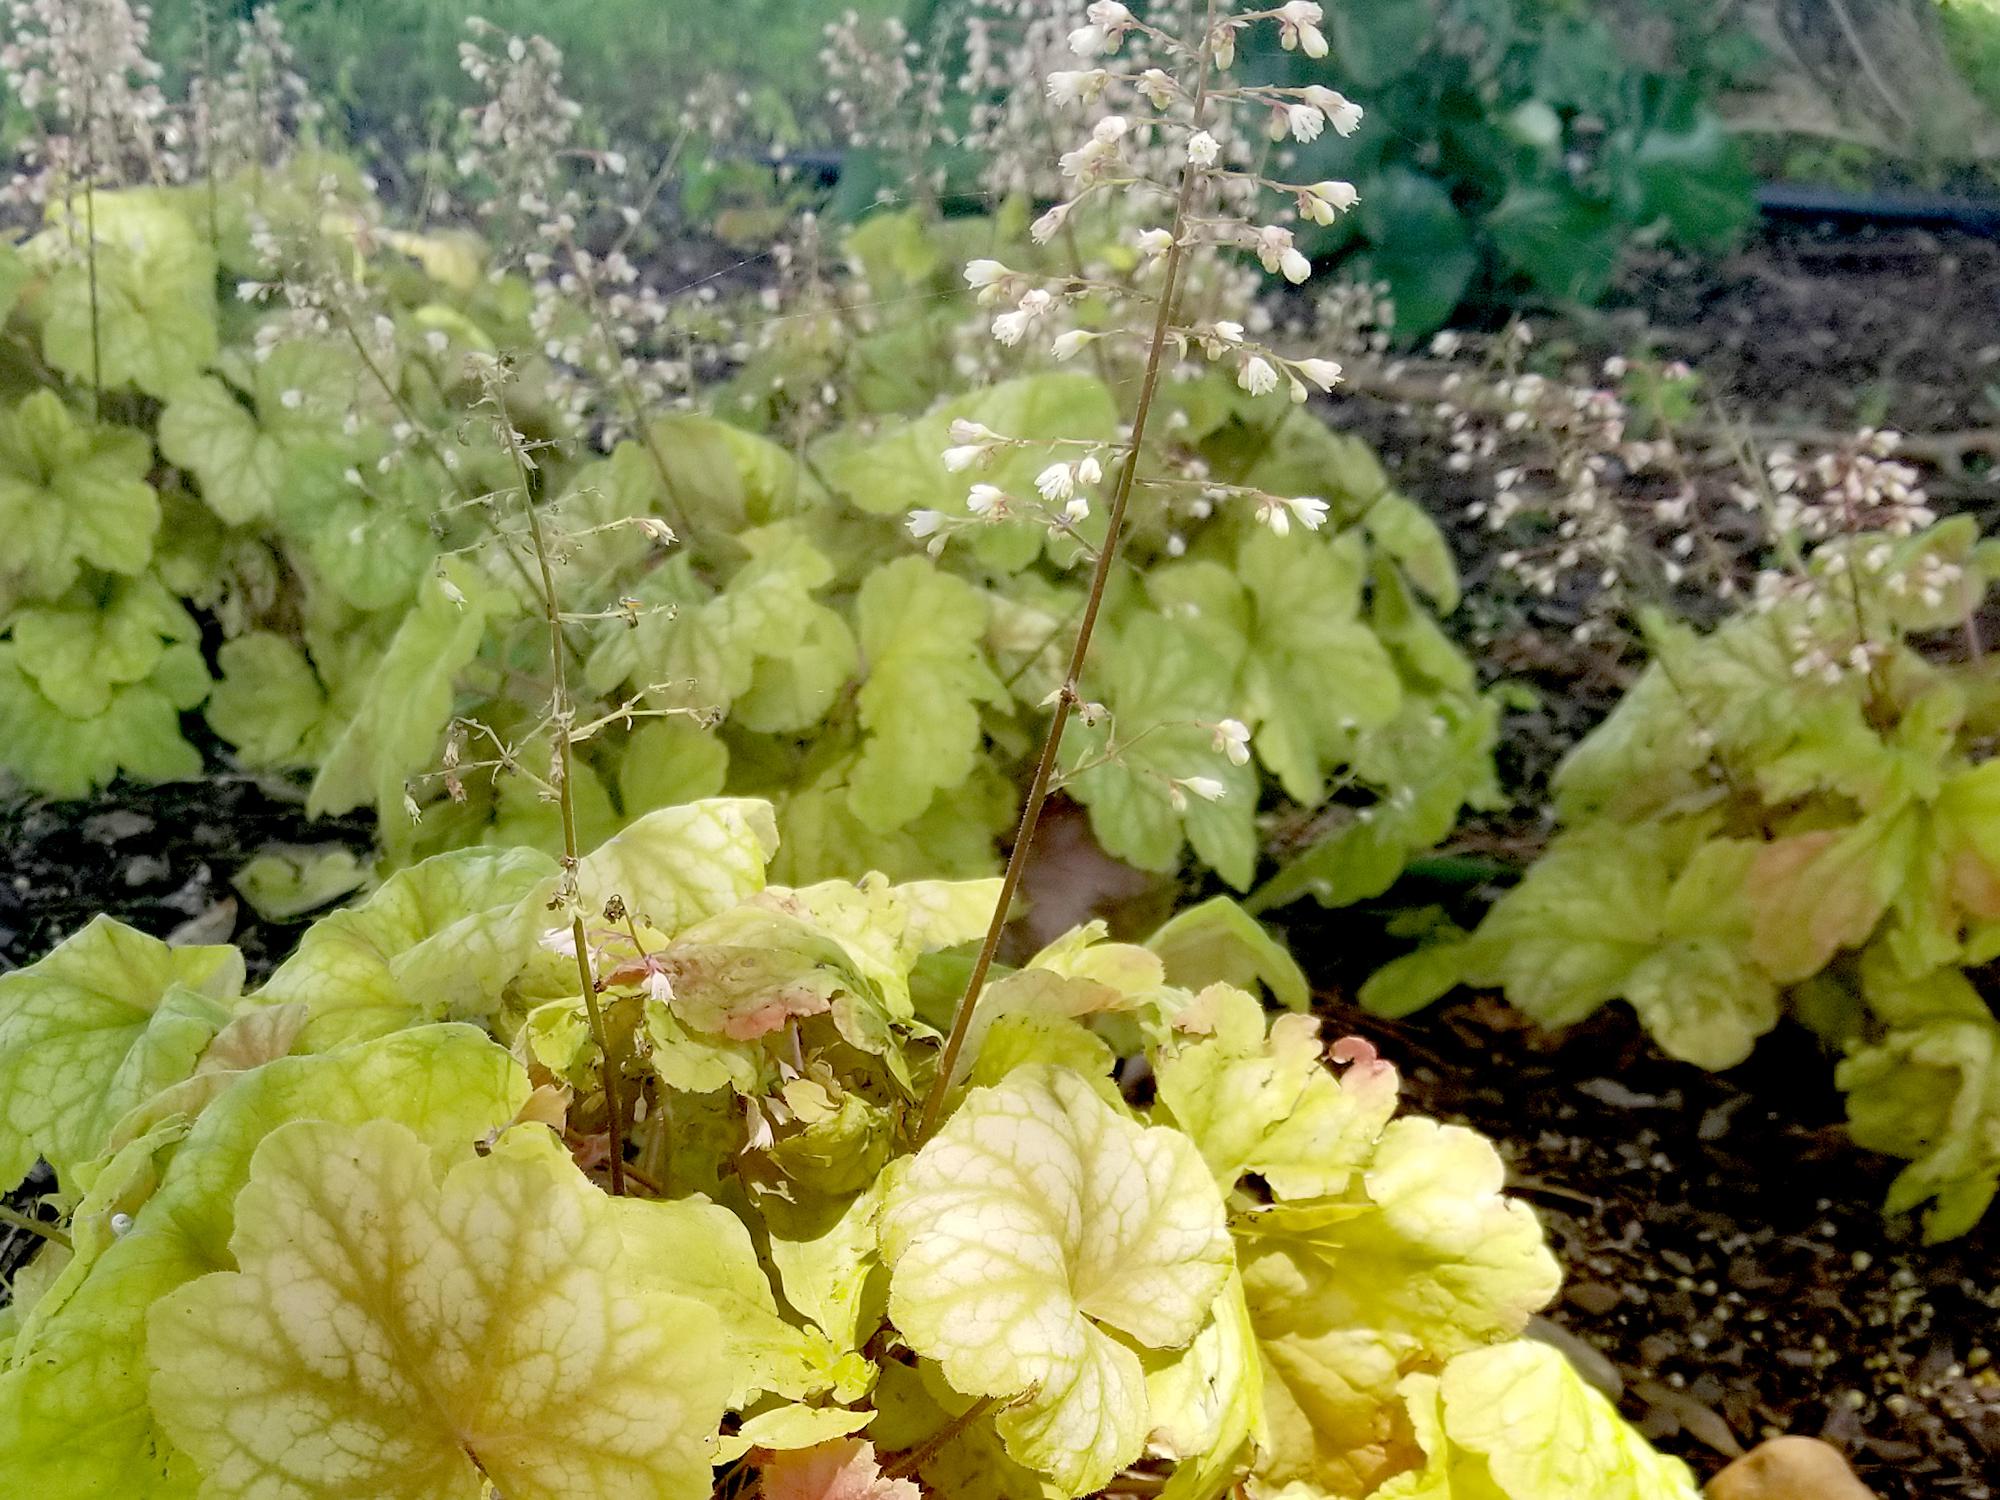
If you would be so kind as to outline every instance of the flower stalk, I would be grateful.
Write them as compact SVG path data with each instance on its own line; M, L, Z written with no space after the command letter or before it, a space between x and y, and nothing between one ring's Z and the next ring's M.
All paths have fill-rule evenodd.
M1086 601L1003 876L994 911L958 1005L918 1121L916 1143L927 1140L939 1124L974 1013L997 955L1054 779L1065 729L1080 698L1079 685L1119 548L1125 518L1144 453L1148 425L1165 365L1180 287L1188 255L1187 232L1204 178L1198 166L1191 160L1182 169L1170 245L1165 254L1163 282L1129 442L1110 505L1105 542L1097 556ZM1193 118L1195 130L1200 130L1207 116L1219 0L1209 0L1199 56Z

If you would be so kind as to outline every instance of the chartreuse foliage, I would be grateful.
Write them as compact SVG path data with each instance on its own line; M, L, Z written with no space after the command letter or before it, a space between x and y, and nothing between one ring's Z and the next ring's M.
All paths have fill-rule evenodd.
M203 192L98 193L99 354L81 334L89 261L63 211L19 256L23 290L6 329L50 381L0 402L0 701L0 769L48 795L79 796L121 775L146 782L199 774L185 716L198 710L244 768L309 775L313 812L375 808L391 866L467 843L560 847L554 810L526 777L492 774L485 733L472 731L467 759L487 765L448 784L437 772L453 722L485 725L529 768L549 763L538 597L498 529L519 531L518 504L483 504L512 474L464 364L470 352L537 348L524 285L485 277L460 246L387 231L349 168L311 157L286 172L219 186L214 217ZM946 349L969 307L958 299L905 294L912 263L946 279L943 228L892 214L856 230L856 256L908 318L862 329L838 370L841 421L782 442L702 416L668 414L594 462L562 444L537 448L534 488L557 548L582 723L595 725L572 788L588 836L598 839L652 809L726 792L770 799L784 834L781 874L803 883L866 865L897 875L984 873L1009 829L1083 588L1078 545L1025 518L994 523L931 559L902 524L917 509L964 514L969 480L943 463L957 420L1022 438L975 477L1029 495L1054 441L1112 442L1126 413L1098 377L1058 369L959 394ZM1334 524L1281 540L1229 506L1199 522L1142 487L1131 566L1121 570L1086 686L1111 712L1071 747L1072 792L1111 853L1156 873L1199 859L1241 891L1258 875L1261 810L1303 817L1337 796L1336 843L1286 879L1333 902L1374 894L1489 790L1494 713L1430 614L1456 606L1457 582L1443 540L1361 447L1285 403L1254 403L1223 374L1171 386L1175 459L1226 481L1325 497ZM524 357L508 397L514 424L539 439L541 363ZM1252 765L1227 762L1214 727L1233 718L1252 730ZM777 418L732 398L770 374L755 364L717 402L751 426ZM663 555L632 519L671 521L681 540ZM251 223L289 257L277 270L251 255ZM1190 777L1223 786L1221 801L1176 794ZM311 291L326 264L340 266L337 295Z
M1648 633L1654 660L1612 716L1568 758L1555 782L1562 832L1470 937L1418 952L1379 974L1363 997L1385 1010L1407 1011L1462 979L1502 986L1510 999L1546 1025L1570 1025L1610 1000L1625 999L1667 1053L1710 1068L1734 1067L1786 1013L1798 1017L1846 1055L1837 1072L1857 1141L1910 1160L1888 1197L1892 1213L1924 1207L1931 1238L1962 1234L1986 1211L2000 1179L2000 1025L1981 974L2000 951L2000 767L1989 758L2000 704L1992 658L1921 648L1972 618L1996 575L1996 558L1966 517L1903 540L1865 536L1822 546L1813 573L1839 587L1733 620L1707 635L1656 621ZM1858 638L1869 642L1865 671L1851 666Z
M0 985L0 1162L10 1183L38 1153L56 1162L67 1232L18 1277L0 1327L0 1473L37 1500L124 1494L147 1500L695 1496L752 1482L791 1500L1089 1495L1139 1465L1171 1496L1447 1497L1462 1500L1693 1500L1687 1471L1653 1452L1522 1327L1556 1289L1557 1271L1529 1209L1505 1199L1495 1150L1471 1131L1395 1115L1395 1072L1360 1042L1325 1049L1305 1014L1270 1014L1242 981L1292 999L1303 984L1284 952L1233 906L1198 908L1140 947L1084 927L993 982L937 1134L913 1138L947 1003L996 894L994 882L766 884L775 824L768 806L724 799L654 812L577 866L604 1029L589 1028L544 855L471 849L433 857L312 931L296 958L247 997L231 950L171 950L105 922ZM590 1172L623 1151L638 1195L610 1197ZM1131 1059L1151 1069L1153 1102L1135 1104L1117 1082ZM593 1035L613 1049L620 1108L607 1109Z

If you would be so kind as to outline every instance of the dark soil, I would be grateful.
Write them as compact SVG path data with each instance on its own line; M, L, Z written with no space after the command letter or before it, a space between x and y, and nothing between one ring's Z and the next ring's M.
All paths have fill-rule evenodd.
M1911 433L2000 428L2000 241L1949 230L1777 225L1717 265L1656 256L1634 264L1612 303L1611 326L1639 332L1663 355L1688 361L1734 405L1759 421L1838 429L1891 426Z
M0 972L35 961L101 911L157 936L234 943L243 950L254 980L285 957L308 922L279 924L262 921L233 891L230 878L242 864L268 845L344 844L361 851L371 847L373 818L308 819L301 799L246 778L218 776L203 781L142 788L118 787L82 803L0 803L0 849L6 855L6 877L0 885Z

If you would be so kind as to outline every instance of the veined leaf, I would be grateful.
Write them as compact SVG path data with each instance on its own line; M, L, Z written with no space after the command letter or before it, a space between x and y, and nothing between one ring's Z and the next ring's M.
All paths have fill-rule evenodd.
M1195 1002L1206 1034L1193 1035L1164 1050L1155 1063L1159 1097L1175 1124L1194 1140L1226 1193L1247 1173L1259 1174L1279 1198L1308 1198L1342 1193L1373 1155L1397 1103L1395 1070L1374 1058L1354 1063L1339 1080L1326 1068L1316 1017L1290 1014L1273 1019L1266 1037L1262 1007L1248 994L1217 984ZM1184 1032L1193 1018L1184 1012L1176 1027Z
M104 1251L68 1302L0 1374L0 1470L25 1493L65 1500L131 1492L159 1500L193 1500L200 1481L194 1465L159 1429L150 1408L144 1331L148 1306L172 1289L206 1272L233 1269L228 1250L235 1202L257 1145L280 1125L299 1118L334 1122L401 1121L449 1161L470 1158L473 1142L510 1119L529 1092L520 1067L489 1039L466 1026L426 1027L319 1056L280 1059L247 1074L203 1112L165 1167L158 1189L134 1212L132 1228Z
M757 800L723 798L660 809L639 819L580 861L576 875L577 897L583 910L594 917L614 895L634 914L670 937L699 921L730 909L763 888L766 866L777 851L777 833L771 805Z
M530 850L474 850L439 855L394 875L362 903L317 922L254 998L265 1004L301 1003L312 1016L309 1034L315 1047L382 1034L423 1021L490 1016L500 1005L503 989L524 969L552 918L543 910L558 873L555 860Z
M1491 1144L1469 1130L1406 1117L1388 1126L1364 1177L1364 1193L1281 1204L1252 1216L1243 1228L1242 1265L1250 1310L1266 1363L1265 1408L1272 1443L1256 1472L1272 1488L1299 1481L1330 1493L1364 1492L1414 1460L1402 1436L1396 1382L1413 1363L1442 1360L1520 1332L1531 1313L1555 1295L1561 1276L1529 1209L1502 1196L1503 1167Z
M433 765L454 708L455 678L476 656L491 620L512 608L505 596L460 571L453 588L462 597L454 599L437 579L427 584L386 650L354 715L328 749L313 785L307 808L314 816L344 812L373 801L388 830L401 818L406 778Z
M50 364L87 386L100 383L106 390L131 385L164 400L203 369L217 352L216 254L163 191L137 190L94 194L87 213L91 254L81 253L77 243L86 237L86 207L80 198L54 208L50 216L61 221L29 243L28 255L53 269L43 301L43 351Z
M328 712L327 694L306 657L290 640L273 632L255 631L224 642L216 655L222 672L207 706L206 716L212 729L234 745L249 765L276 767L307 761L316 753Z
M862 587L856 604L859 636L868 671L858 697L860 721L868 737L849 776L849 805L859 821L883 832L905 827L924 813L935 795L968 780L982 744L979 704L1006 706L1011 697L986 660L983 647L988 611L977 591L921 558L901 558L874 570Z
M355 1126L300 1121L275 1131L254 1154L229 1249L238 1269L203 1277L161 1299L147 1317L153 1406L168 1434L203 1467L205 1497L253 1492L279 1500L337 1500L362 1492L388 1500L480 1500L490 1484L519 1499L703 1497L728 1379L719 1318L699 1301L654 1288L620 1228L621 1211L578 1172L556 1141L537 1126L510 1132L490 1154L457 1163L437 1182L430 1148L403 1126L382 1121Z
M1199 1331L1228 1275L1229 1247L1219 1198L1192 1144L1172 1131L1144 1128L1109 1105L1083 1079L1054 1068L1036 1066L970 1095L892 1187L883 1214L883 1250L892 1270L890 1316L920 1355L937 1360L956 1391L1012 1402L996 1420L1010 1453L1074 1496L1099 1488L1138 1455L1149 1427L1143 1370L1132 1345L1164 1350L1186 1344Z
M1099 634L1094 673L1085 687L1101 695L1115 716L1109 722L1072 729L1074 777L1067 790L1090 810L1092 830L1107 852L1141 868L1164 873L1178 867L1188 844L1234 887L1245 888L1254 874L1256 778L1251 769L1234 765L1215 750L1213 725L1235 706L1232 665L1192 626L1174 617L1134 619L1115 634ZM1222 791L1213 801L1203 794L1211 782Z
M11 642L0 642L0 764L45 796L79 798L125 774L139 782L156 783L197 778L204 769L200 753L182 736L180 714L201 704L210 682L197 647L190 641L169 645L144 681L112 689L103 713L81 719L62 712L18 664L18 651Z
M1442 1376L1412 1375L1402 1385L1414 1427L1428 1459L1421 1471L1394 1479L1376 1493L1384 1500L1544 1500L1555 1495L1584 1500L1699 1500L1693 1477L1681 1461L1656 1453L1603 1396L1586 1384L1555 1349L1529 1339L1465 1353L1446 1366Z
M225 523L241 525L275 515L281 507L293 514L319 516L339 489L355 443L343 435L342 422L355 411L360 395L351 362L329 346L295 338L274 346L265 358L231 371L244 379L243 398L215 374L186 381L167 404L159 421L159 444L165 456L200 479L202 499Z

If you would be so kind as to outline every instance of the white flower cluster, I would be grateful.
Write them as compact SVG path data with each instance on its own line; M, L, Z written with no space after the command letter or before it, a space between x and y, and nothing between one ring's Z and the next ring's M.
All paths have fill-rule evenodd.
M1028 24L1028 34L1045 44L1060 19L1069 65L1047 68L1044 112L1079 106L1102 107L1077 144L1057 155L1059 200L1031 226L1036 243L1052 243L1087 203L1103 203L1141 256L1138 276L1123 282L1083 265L1064 278L1028 273L989 257L968 264L964 277L989 315L991 338L1008 350L1036 341L1060 364L1092 351L1106 370L1151 358L1153 338L1145 327L1104 326L1098 315L1079 322L1081 305L1143 308L1156 327L1171 368L1204 362L1227 364L1241 389L1255 398L1283 391L1296 403L1333 388L1343 373L1334 359L1283 355L1235 318L1212 315L1184 322L1180 310L1196 304L1186 290L1203 268L1245 251L1267 272L1296 285L1312 277L1312 265L1292 224L1266 221L1254 212L1262 194L1280 194L1299 223L1328 224L1358 201L1352 185L1334 180L1291 184L1231 163L1249 158L1248 139L1257 134L1313 140L1329 125L1344 135L1360 127L1361 110L1333 89L1236 85L1228 75L1241 31L1260 22L1275 24L1282 47L1324 56L1323 7L1301 0L1270 9L1220 14L1206 35L1191 21L1192 42L1139 16L1119 0L1091 0L1079 10L1064 5ZM1321 525L1328 510L1321 500L1210 484L1195 464L1185 463L1178 474L1148 476L1149 489L1195 491L1206 515L1216 503L1244 499L1261 522L1280 534ZM969 497L967 514L989 520L1023 515L1019 502L979 488ZM942 512L923 511L911 527L937 549L952 529ZM979 67L990 67L991 30L975 33ZM1062 499L1073 505L1084 479L1072 471ZM1240 130L1246 118L1269 122L1269 129ZM1160 203L1172 205L1172 225L1159 223Z
M1875 531L1903 537L1934 524L1937 518L1922 487L1917 469L1894 459L1902 443L1899 433L1865 428L1851 442L1816 456L1802 457L1794 445L1774 445L1765 458L1769 491L1775 498L1773 523L1777 530L1811 542Z
M851 9L825 28L825 41L820 56L829 86L826 100L833 109L844 145L878 151L933 190L942 185L942 174L934 164L934 146L949 144L950 133L944 117L947 72L936 52L928 55L901 19L892 16L869 22Z
M1526 368L1533 333L1518 323L1493 339L1447 331L1432 341L1430 361L1383 360L1361 300L1347 296L1327 316L1347 341L1355 384L1444 429L1450 469L1490 480L1490 491L1467 504L1467 515L1513 541L1496 560L1532 594L1563 597L1584 616L1573 632L1582 640L1630 623L1635 606L1704 594L1726 602L1747 591L1754 609L1781 613L1795 673L1828 682L1874 670L1899 634L1892 612L1868 601L1905 600L1935 617L1957 604L1964 579L1961 567L1928 551L1892 545L1932 527L1938 518L1897 433L1867 429L1842 442L1777 443L1760 452L1748 431L1726 421L1703 440L1687 440L1696 376L1686 365L1612 357L1598 371L1602 384L1576 383Z
M0 0L0 79L15 104L33 118L36 128L21 147L23 165L4 189L8 201L35 204L64 200L86 187L142 183L169 184L186 178L185 130L159 86L161 67L149 57L151 10L126 0Z
M633 194L632 164L622 151L586 149L578 140L581 107L564 93L562 52L545 38L511 36L475 17L460 51L461 66L486 97L463 112L457 171L479 198L479 214L495 227L495 240L514 250L534 289L529 321L550 364L549 397L572 431L586 433L606 450L624 436L644 436L646 417L686 390L692 374L686 361L661 352L671 341L675 312L673 301L644 280L627 247L644 214Z
M215 77L197 76L189 84L190 131L201 171L219 178L248 168L280 166L292 153L300 136L322 120L324 111L295 65L295 54L275 7L264 6L236 25L234 55L228 69Z

